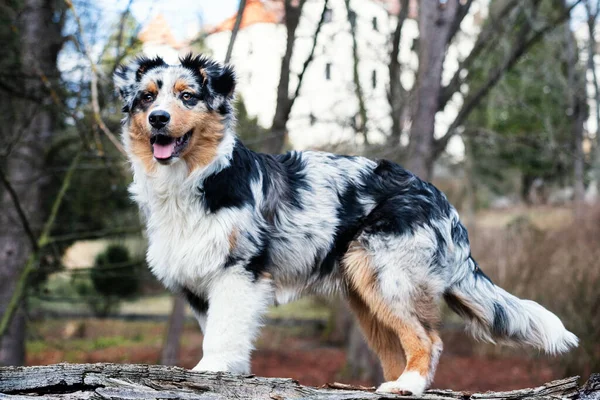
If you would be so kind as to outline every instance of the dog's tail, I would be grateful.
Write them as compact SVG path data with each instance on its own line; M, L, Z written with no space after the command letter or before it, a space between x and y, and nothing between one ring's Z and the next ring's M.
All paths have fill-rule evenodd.
M578 345L578 338L566 329L558 317L534 301L519 299L494 284L481 270L473 258L469 255L466 261L455 270L455 279L445 294L445 299L451 309L461 316L466 319L468 329L474 337L495 343L530 345L551 354L562 353ZM464 235L459 235L466 238L466 230L461 224L458 228L464 230Z

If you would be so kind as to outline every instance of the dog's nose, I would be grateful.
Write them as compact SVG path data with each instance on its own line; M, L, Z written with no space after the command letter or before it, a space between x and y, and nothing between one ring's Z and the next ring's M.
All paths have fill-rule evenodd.
M149 117L149 121L152 126L153 127L157 129L164 128L162 127L166 126L170 119L170 114L167 112L163 110L157 110L150 113Z

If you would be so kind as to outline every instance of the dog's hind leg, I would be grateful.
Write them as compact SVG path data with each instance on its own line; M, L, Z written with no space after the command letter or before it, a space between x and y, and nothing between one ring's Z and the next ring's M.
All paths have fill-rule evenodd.
M381 358L386 382L377 389L381 392L418 395L422 394L432 381L442 347L441 341L434 329L437 324L438 308L434 296L430 294L425 285L415 284L416 278L399 270L394 271L396 277L383 283L377 272L382 270L363 245L353 241L343 261L344 271L351 290L358 299L350 300L371 345ZM398 343L400 343L406 358L406 365L401 375L397 358L391 358L400 353ZM373 318L369 322L360 314L365 312L355 306L362 301ZM405 290L396 289L395 280L403 281ZM397 341L391 339L394 334ZM389 287L382 287L385 283Z
M398 335L392 330L379 321L376 316L357 293L353 292L348 297L349 304L357 319L363 333L370 347L379 357L386 381L393 380L398 378L404 369L403 350Z

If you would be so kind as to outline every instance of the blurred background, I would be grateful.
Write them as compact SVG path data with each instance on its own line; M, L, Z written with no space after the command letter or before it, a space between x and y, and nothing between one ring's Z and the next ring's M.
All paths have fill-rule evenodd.
M118 64L140 54L160 55L172 64L186 52L201 52L234 65L238 76L237 96L238 134L253 150L276 153L292 149L315 149L395 160L445 191L469 228L474 257L496 283L520 296L535 299L559 315L567 327L582 339L578 350L556 359L532 351L480 344L464 334L461 320L444 309L443 334L445 349L434 387L470 390L507 389L530 386L570 374L586 375L600 369L600 208L598 204L600 103L599 0L206 0L190 1L110 0L3 0L0 4L0 317L0 365L33 365L67 362L159 363L193 367L201 357L202 335L185 303L166 292L147 270L144 258L146 242L138 211L126 193L131 174L119 143L121 111L110 77ZM352 317L340 300L309 298L270 311L252 362L256 375L291 377L313 386L335 381L371 385L382 379L378 363L366 346Z

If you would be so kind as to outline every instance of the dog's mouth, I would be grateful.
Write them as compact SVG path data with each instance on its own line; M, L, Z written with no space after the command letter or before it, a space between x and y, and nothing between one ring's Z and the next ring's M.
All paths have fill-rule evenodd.
M155 159L160 162L165 162L175 157L178 157L187 146L189 142L189 139L193 132L193 129L177 139L170 136L162 134L155 135L150 138L150 142Z

